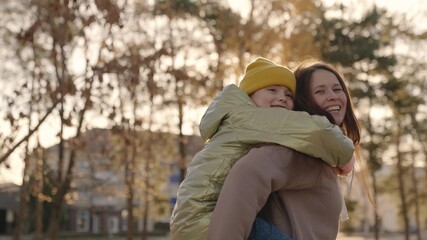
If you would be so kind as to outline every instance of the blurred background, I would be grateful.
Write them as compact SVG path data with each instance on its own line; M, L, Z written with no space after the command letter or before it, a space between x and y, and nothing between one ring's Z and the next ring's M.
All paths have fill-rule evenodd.
M0 7L0 60L0 140L2 144L0 150L0 236L16 239L68 239L77 238L168 239L169 218L175 199L176 189L184 177L187 164L203 145L198 130L198 123L209 102L225 85L238 83L246 65L260 55L292 68L305 58L314 57L331 63L345 76L363 129L362 155L366 161L366 175L362 179L358 170L350 192L348 178L342 181L350 219L341 223L339 239L427 239L427 148L427 3L423 0L350 0L346 1L328 0L156 0L2 0ZM368 187L370 194L362 190Z

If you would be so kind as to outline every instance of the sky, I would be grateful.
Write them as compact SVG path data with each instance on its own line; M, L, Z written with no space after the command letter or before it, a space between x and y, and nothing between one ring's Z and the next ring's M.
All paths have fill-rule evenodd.
M370 7L375 3L378 7L385 8L391 12L404 13L409 17L413 17L418 20L419 24L417 24L416 28L422 30L427 30L427 24L425 24L427 17L427 0L323 0L324 5L327 7L331 6L336 3L341 3L356 10L352 12L357 18L357 14L361 14L366 8ZM229 3L231 8L237 11L240 11L244 14L248 12L249 10L248 0L227 0Z
M359 14L361 14L366 6L371 6L375 3L379 7L385 8L392 12L401 13L405 13L409 19L414 19L415 25L415 29L419 31L427 31L427 0L351 0L344 0L340 1L336 0L323 0L325 6L330 6L338 2L353 7L357 10L353 13L355 18ZM0 183L5 182L12 182L18 184L20 184L22 180L22 169L23 165L22 161L14 160L9 162L10 164L10 169L6 169L3 165L0 168ZM54 144L54 132L53 134L50 127L56 123L46 123L41 129L41 138L43 142L42 146L49 146ZM248 11L248 4L244 4L249 0L228 0L232 9L242 11L243 14ZM19 159L16 153L12 159Z

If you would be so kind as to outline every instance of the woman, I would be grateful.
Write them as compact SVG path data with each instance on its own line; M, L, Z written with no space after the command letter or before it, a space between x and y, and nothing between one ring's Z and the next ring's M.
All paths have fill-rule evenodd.
M209 226L208 239L248 239L254 220L257 215L271 222L293 239L317 239L321 240L336 239L339 225L339 217L342 205L342 198L339 185L336 179L335 170L318 159L308 156L283 146L267 144L251 150L235 164L229 174L222 189ZM317 61L308 61L301 64L295 72L297 83L295 104L297 109L306 111L311 114L319 114L327 116L330 121L340 126L345 134L357 145L360 140L360 128L352 107L351 98L342 78L335 69L327 64ZM334 151L334 149L325 149L325 151ZM258 239L255 235L251 239ZM262 239L262 232L259 239Z
M256 144L269 142L282 145L321 159L333 166L343 167L351 158L354 148L352 141L345 136L338 126L332 124L324 117L312 116L304 112L291 111L294 106L293 96L296 88L296 80L293 72L289 69L264 58L259 58L248 65L239 87L232 85L226 86L211 103L203 116L200 124L201 136L207 143L201 151L196 154L188 167L186 177L178 188L177 199L170 221L171 239L176 240L205 240L211 216L224 181L233 164L244 155ZM330 148L340 149L333 152L323 150Z

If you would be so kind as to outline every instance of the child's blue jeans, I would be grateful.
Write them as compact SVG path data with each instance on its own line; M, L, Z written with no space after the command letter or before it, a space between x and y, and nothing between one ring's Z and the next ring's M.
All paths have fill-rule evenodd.
M291 240L293 239L283 233L280 229L270 222L267 221L259 217L257 217L252 227L252 229L249 237L248 240Z

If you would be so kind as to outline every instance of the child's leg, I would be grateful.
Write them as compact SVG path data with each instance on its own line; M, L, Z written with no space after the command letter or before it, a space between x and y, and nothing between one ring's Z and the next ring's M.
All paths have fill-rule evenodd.
M249 237L248 240L291 240L293 239L283 233L280 229L270 222L267 221L259 217L257 217L252 227L252 229Z

